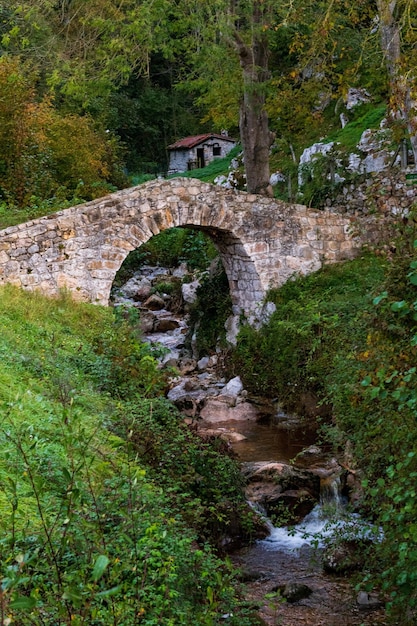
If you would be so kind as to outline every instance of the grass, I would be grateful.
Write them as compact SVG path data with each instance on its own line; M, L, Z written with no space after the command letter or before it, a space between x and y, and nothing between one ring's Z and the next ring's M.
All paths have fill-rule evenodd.
M345 127L329 134L326 138L325 142L335 142L340 144L344 148L351 151L355 149L365 129L374 129L379 128L380 123L386 113L386 105L364 104L357 108L357 111L353 120L347 123Z
M0 288L0 355L3 363L0 373L0 576L0 621L25 626L42 623L46 626L107 624L135 626L139 612L148 626L201 624L208 626L218 621L225 612L237 616L229 623L249 626L251 622L237 597L230 570L201 542L195 524L207 525L211 514L215 521L233 508L233 499L244 501L242 491L233 485L232 460L221 456L208 444L199 449L199 438L189 432L175 409L159 396L166 381L148 347L141 342L133 325L107 308L74 302L66 294L55 300L7 286ZM198 481L207 464L208 477Z

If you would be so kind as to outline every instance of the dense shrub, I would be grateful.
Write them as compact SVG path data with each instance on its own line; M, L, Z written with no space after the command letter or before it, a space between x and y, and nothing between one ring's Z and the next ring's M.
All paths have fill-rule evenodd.
M127 181L122 178L117 143L106 134L98 131L89 116L60 115L54 107L52 100L47 98L39 99L35 90L37 76L29 71L18 59L2 56L0 60L0 174L0 198L17 207L26 207L56 196L63 200L74 198L87 200L104 195L115 188L111 183L121 184Z
M203 276L200 285L197 290L197 298L190 311L190 335L195 332L196 338L194 349L199 356L210 354L218 348L226 348L226 335L225 322L232 313L232 304L228 279L220 260L212 264L210 271Z
M331 419L321 424L321 435L362 479L361 511L382 531L384 540L369 544L361 581L370 590L377 585L386 596L393 623L406 626L416 623L417 526L415 521L417 506L417 290L417 239L414 219L412 215L404 222L397 239L386 256L365 256L355 261L329 267L311 276L290 282L272 295L278 309L267 326L258 331L244 327L239 335L234 362L236 373L241 373L246 387L256 393L274 395L289 408L300 408L299 398L305 392L312 392L319 403L326 403Z

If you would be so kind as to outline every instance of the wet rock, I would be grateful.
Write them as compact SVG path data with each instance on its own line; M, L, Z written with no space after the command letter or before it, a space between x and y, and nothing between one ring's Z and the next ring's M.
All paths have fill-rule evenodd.
M380 600L376 594L372 594L362 591L358 593L356 601L359 609L364 611L368 610L372 610L380 608L384 605Z
M282 597L289 603L294 603L307 598L313 593L313 590L308 586L302 583L292 582L287 582L286 584L274 588L272 591L279 592Z
M242 463L242 471L247 481L246 495L248 499L262 507L268 514L280 517L285 514L287 523L296 524L309 513L318 502L320 490L320 479L309 472L303 471L284 463L270 462Z
M355 471L349 471L346 476L346 488L350 504L352 505L354 509L359 509L363 499L364 495L364 490L362 484L362 477L361 472Z
M180 324L179 324L178 320L177 320L173 318L158 318L155 323L154 330L157 332L168 332L176 329L179 328Z
M150 295L143 304L143 308L148 309L154 311L161 310L165 307L165 303L163 299L159 296L155 294Z
M354 540L341 540L336 543L327 546L323 552L322 558L323 568L326 572L336 574L343 574L351 572L361 568L364 564L364 541Z
M229 443L236 443L245 440L246 438L245 436L236 431L224 428L211 429L206 428L200 423L198 428L199 432L210 436L219 437L225 441Z
M212 423L217 423L232 420L239 421L256 420L258 416L258 412L256 408L248 402L243 402L236 406L230 406L230 403L235 401L235 398L230 398L227 396L219 397L209 398L201 411L200 416L205 422Z
M273 502L269 502L266 507L267 514L273 516L278 516L278 520L283 516L286 523L291 525L300 523L313 509L317 503L317 501L307 489L294 489L282 492L277 500Z
M309 466L313 462L315 462L323 458L323 452L320 446L312 445L307 448L303 450L296 456L295 461L296 465L302 465Z

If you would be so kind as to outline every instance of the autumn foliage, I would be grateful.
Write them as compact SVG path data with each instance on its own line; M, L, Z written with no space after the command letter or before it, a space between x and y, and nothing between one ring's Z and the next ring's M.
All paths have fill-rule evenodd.
M38 98L36 88L37 75L29 71L19 59L2 56L0 60L0 199L18 207L24 207L32 203L35 199L56 196L67 199L76 196L86 200L108 193L117 162L116 145L104 132L96 129L90 117L71 114L60 114L55 107L51 97Z

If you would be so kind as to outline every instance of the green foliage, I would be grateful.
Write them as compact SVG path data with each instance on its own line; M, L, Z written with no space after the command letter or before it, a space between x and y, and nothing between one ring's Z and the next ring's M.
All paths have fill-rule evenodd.
M303 396L313 394L317 403L327 405L331 420L321 422L321 435L342 455L346 454L347 440L353 453L350 463L361 472L363 492L361 510L383 534L383 539L363 546L367 554L362 575L362 582L369 591L378 585L389 599L388 605L393 623L415 624L417 607L416 584L417 556L417 533L415 521L417 502L416 480L417 476L417 370L416 366L417 334L417 242L414 216L399 224L398 237L391 242L387 257L367 255L354 261L328 267L313 275L289 282L270 295L278 308L268 325L258 331L244 327L239 336L234 361L235 368L242 376L246 388L258 394L276 396L287 407L304 411Z
M115 278L115 285L120 286L130 278L144 264L157 265L169 268L178 267L181 263L185 263L190 271L195 270L206 270L210 262L217 256L217 252L210 238L201 231L181 228L173 228L161 232L127 256Z
M164 489L171 502L171 507L187 521L189 526L196 530L201 541L209 541L220 548L225 540L238 536L240 542L255 532L254 517L246 505L242 489L242 477L237 463L227 455L227 444L216 438L204 440L189 429L176 409L164 399L148 400L138 398L123 407L123 411L116 416L112 427L115 433L130 443L132 450L148 468L149 473Z
M269 323L257 331L245 325L239 334L237 346L233 358L234 368L242 377L245 387L256 393L278 398L289 408L295 408L304 392L312 392L323 399L326 394L326 378L333 370L333 362L341 348L345 355L366 337L366 327L361 319L364 307L369 300L369 291L382 280L383 266L380 260L370 255L357 260L327 267L314 274L288 282L281 288L270 293L268 297L276 304L276 310Z
M414 224L411 219L404 241L392 260L383 291L373 301L377 308L373 326L369 331L367 348L360 356L363 365L361 385L362 389L357 391L360 401L355 422L341 418L341 426L350 430L357 453L366 468L366 477L363 482L366 492L366 504L374 513L384 532L384 541L376 546L376 555L382 588L389 594L390 600L389 604L394 616L401 616L401 623L414 624L417 613L416 578L417 558L417 535L415 521L417 502L416 482L417 474L417 456L415 451L417 444L417 370L416 366L417 326L417 243Z
M193 305L190 312L190 326L191 332L197 331L195 347L199 356L208 354L215 351L216 347L226 347L226 336L225 323L227 319L232 313L232 305L228 280L226 273L219 260L216 266L203 276L199 287L197 290L197 300Z
M31 73L18 61L5 56L0 58L0 89L3 95L0 102L0 198L20 208L34 205L38 201L59 197L66 200L78 197L87 200L104 195L115 188L109 184L115 180L122 183L122 176L116 174L120 166L116 141L97 131L89 116L59 115L48 98L38 100L35 89L37 78L36 73Z
M218 624L225 613L233 614L229 623L247 626L252 622L239 603L231 570L216 558L209 547L197 543L198 537L209 538L220 528L227 534L246 508L240 488L240 475L236 464L208 442L200 442L189 431L178 414L165 400L152 398L164 380L149 352L144 352L123 314L115 319L111 309L73 303L68 297L53 301L8 287L1 289L0 308L2 368L0 374L0 578L0 615L4 623L59 625L70 624L161 625Z

